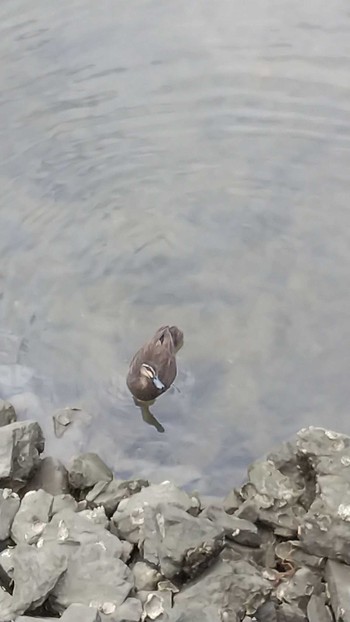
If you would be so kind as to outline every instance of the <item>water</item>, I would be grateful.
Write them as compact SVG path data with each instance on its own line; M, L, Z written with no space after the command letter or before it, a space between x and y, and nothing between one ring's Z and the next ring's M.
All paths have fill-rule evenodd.
M327 426L349 434L350 258L350 12L347 1L297 3L194 0L146 0L134 2L63 0L59 2L2 0L0 7L0 190L0 312L2 341L12 339L16 353L0 361L0 390L2 396L14 398L22 417L39 417L47 437L47 451L67 459L76 451L96 450L119 475L139 475L158 481L167 478L203 492L223 494L240 481L247 463L307 424ZM143 422L125 387L126 369L133 352L163 323L177 323L185 332L185 346L180 354L177 388L159 400L152 410L167 431L163 435ZM83 406L91 415L90 424L57 440L52 431L52 411L63 406Z

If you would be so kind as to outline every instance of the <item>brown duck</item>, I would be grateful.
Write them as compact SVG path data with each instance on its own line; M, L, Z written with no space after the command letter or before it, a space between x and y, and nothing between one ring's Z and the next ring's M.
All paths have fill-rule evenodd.
M183 334L181 330L175 326L163 326L157 330L152 339L141 347L131 361L127 377L127 385L130 391L136 400L140 402L150 402L169 389L175 378L177 372L176 359L176 354L183 344Z

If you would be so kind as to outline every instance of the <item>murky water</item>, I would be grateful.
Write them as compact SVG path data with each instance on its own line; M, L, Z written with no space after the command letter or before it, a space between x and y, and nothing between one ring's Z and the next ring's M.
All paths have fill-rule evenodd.
M328 426L350 434L349 408L350 396L350 10L347 1L295 3L196 0L86 1L2 0L0 7L0 260L1 321L0 396L13 397L22 417L37 416L45 427L48 451L65 459L78 450L95 450L121 475L142 475L158 481L167 477L198 490L221 494L238 482L248 462L305 424ZM152 410L167 431L163 435L143 422L126 389L125 378L129 358L159 325L176 322L185 332L185 346L180 354L177 388L159 400ZM53 436L51 415L55 408L68 405L85 407L92 416L90 423L57 439Z

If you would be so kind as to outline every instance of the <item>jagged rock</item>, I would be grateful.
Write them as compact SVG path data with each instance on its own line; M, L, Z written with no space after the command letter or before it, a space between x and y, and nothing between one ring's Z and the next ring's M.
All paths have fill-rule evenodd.
M271 526L284 537L290 537L296 534L300 523L305 513L305 508L300 504L304 491L303 479L296 457L291 458L292 452L287 449L285 457L286 463L281 460L281 455L270 454L267 459L254 462L248 469L249 481L241 487L240 494L243 502L245 501L251 512L255 511L260 521ZM286 476L283 468L287 463L290 469Z
M10 489L6 488L4 489L0 489L0 541L4 541L9 537L10 533L11 526L13 522L15 516L20 506L20 500L17 494Z
M301 524L299 531L299 536L303 546L307 551L316 555L339 559L350 564L350 552L348 544L350 536L350 437L320 428L308 428L300 431L297 436L297 451L301 453L307 461L313 471L316 481L314 500L311 504Z
M14 613L22 614L30 607L34 608L42 605L67 567L67 558L64 552L58 544L52 544L48 547L38 549L37 547L26 544L20 544L14 549L13 560L13 574L14 586L12 602L12 609Z
M44 438L39 424L33 421L24 421L10 424L0 428L0 479L23 482L29 478L33 470L39 464L39 454L44 450Z
M110 603L116 608L122 604L129 594L134 585L132 573L120 558L127 558L130 553L130 544L122 542L99 524L87 517L69 510L63 510L56 514L45 528L37 544L41 550L59 544L60 549L67 557L67 570L53 589L50 598L52 608L59 613L66 609L69 605L77 602L89 606L93 600L100 611L104 603Z
M223 508L228 514L232 514L236 512L242 503L242 500L236 492L235 490L231 490L225 498L223 502Z
M144 513L144 522L141 529L139 547L143 552L143 556L146 561L158 567L163 576L170 579L182 572L189 576L194 576L199 570L208 565L211 559L221 551L224 545L224 530L204 517L193 517L179 507L160 504L156 508L146 507Z
M78 511L78 504L76 500L69 494L58 494L53 497L53 501L51 509L51 515L53 516L59 512L65 509L69 509L74 512Z
M135 564L132 570L134 577L135 587L138 591L142 590L146 590L150 591L155 589L158 583L161 578L161 574L154 568L145 562L140 561Z
M295 604L284 603L277 607L276 610L277 622L307 622L307 618L305 612L301 609Z
M101 618L97 608L75 603L67 608L61 617L61 622L101 622Z
M321 591L321 580L320 576L308 568L304 567L297 570L292 577L281 582L278 586L275 593L278 600L282 602L286 602L290 604L296 604L302 611L306 612L306 608L310 597L314 592L316 590Z
M257 622L277 622L277 617L276 606L275 602L270 600L262 604L257 610L255 614L255 618Z
M312 595L307 606L307 615L309 622L332 622L333 618L331 612L329 608L326 604L324 594L320 594L318 595Z
M84 516L93 522L97 525L102 525L100 526L107 530L109 523L108 518L107 518L103 507L102 506L94 509L87 509L80 512L79 511L80 516Z
M223 529L227 538L232 539L240 544L254 547L258 547L261 542L257 527L252 523L246 520L238 518L232 515L228 515L222 508L215 506L208 506L199 516L208 518L209 520Z
M60 461L51 457L46 457L40 461L38 468L27 489L28 490L35 490L42 489L48 493L55 496L57 495L66 494L69 492L68 479L68 474L66 469Z
M15 410L12 404L7 401L0 400L0 427L2 427L10 424L17 421L15 420L17 419Z
M101 622L139 622L142 614L142 607L140 601L137 599L132 597L126 599L120 607L116 607L112 612L110 607L110 611L107 615L107 608L105 608L106 613L103 612L103 609L100 613L101 618Z
M326 566L326 578L331 605L336 621L346 622L350 622L350 594L349 590L350 580L350 567L332 560L328 560Z
M87 502L93 507L101 505L105 508L106 515L110 517L115 511L122 500L131 496L136 493L140 492L142 488L149 486L148 481L142 479L125 481L113 479L111 482L98 482L89 492L86 497Z
M260 605L266 601L271 590L269 582L261 576L261 570L251 563L241 560L233 563L221 561L220 555L218 561L204 574L195 581L187 585L174 598L174 606L169 615L170 622L206 620L210 622L235 621L239 622L245 614L252 616Z
M95 486L98 482L103 481L110 482L114 476L112 472L99 457L96 453L86 453L78 456L73 459L68 467L68 476L70 485L75 489L83 490Z
M37 542L45 527L49 521L53 502L53 496L42 490L28 492L23 498L19 509L13 521L11 531L11 537L16 543L25 542L29 544Z
M291 562L296 567L308 566L316 569L321 567L324 563L324 558L314 555L312 555L304 551L301 544L297 539L293 541L284 541L274 545L274 552L277 557L282 560Z
M117 533L123 538L134 544L138 542L141 528L144 520L144 512L145 508L155 508L160 503L166 504L168 507L173 506L181 508L187 512L197 512L199 506L198 499L191 497L186 493L178 488L172 483L166 481L158 485L151 485L143 489L129 498L125 499L120 502L117 510L113 515L112 519L117 529Z

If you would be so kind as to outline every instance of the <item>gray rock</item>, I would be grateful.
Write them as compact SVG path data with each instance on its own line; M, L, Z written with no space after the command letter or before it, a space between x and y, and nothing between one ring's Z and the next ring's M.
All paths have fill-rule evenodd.
M140 561L136 563L132 569L134 577L134 581L136 590L145 590L150 591L155 589L161 577L160 573L154 568L145 562Z
M235 490L231 490L225 498L223 502L223 507L225 511L229 514L232 514L236 512L242 503L242 500L238 494Z
M11 537L16 543L25 542L29 544L37 542L50 518L53 501L53 496L42 490L28 492L23 498L19 509L13 521L11 529Z
M169 620L173 622L203 620L210 622L235 621L239 622L245 614L252 616L260 605L266 601L271 591L271 587L268 581L262 577L261 570L251 563L241 560L234 563L225 562L220 559L204 574L191 584L184 587L180 593L175 596L173 609L169 614Z
M20 500L17 494L10 489L6 488L4 489L0 489L0 541L6 540L9 536L12 523L20 505Z
M80 516L84 516L93 522L97 525L99 525L105 529L108 529L109 521L102 506L92 509L87 509L80 512L79 513Z
M346 622L350 622L350 593L349 589L350 581L350 567L332 560L328 560L326 566L326 578L331 605L336 621Z
M123 538L134 544L138 542L140 534L140 530L144 521L144 512L145 508L155 508L160 503L167 504L168 507L173 506L180 508L188 512L197 512L199 504L195 497L191 497L186 493L178 488L172 483L166 481L158 485L151 485L143 489L129 498L122 500L119 504L117 511L113 515L112 519L117 529L117 533Z
M312 595L307 606L307 615L309 622L332 622L333 618L330 610L326 604L324 594L317 595Z
M112 612L124 602L133 588L132 574L126 565L119 559L114 557L98 542L87 546L82 544L70 557L67 571L59 581L53 591L52 605L56 611L61 612L71 604L78 602L96 607L102 611Z
M282 530L280 534L287 538L296 534L300 523L306 511L301 504L301 499L304 492L303 480L295 458L293 467L286 476L284 472L283 463L275 463L272 455L265 460L259 460L252 464L248 471L249 481L240 489L240 496L249 506L251 512L255 511L260 521L271 526L276 530Z
M282 560L291 562L294 567L299 567L308 566L315 569L320 568L324 563L324 558L312 555L304 551L301 544L297 539L293 541L286 541L276 544L274 548L274 552L277 557Z
M16 419L17 419L15 410L11 403L10 403L6 401L0 400L0 427L2 427L10 424L16 421Z
M58 544L52 545L49 547L37 549L39 548L25 544L19 544L15 549L13 557L13 575L14 585L12 605L13 613L22 614L30 607L34 608L42 605L60 578L67 568L67 558L64 552Z
M257 527L252 523L246 520L238 518L235 516L227 514L222 508L215 506L209 506L199 515L202 517L206 517L212 522L221 527L225 533L226 537L241 544L254 547L258 547L261 542Z
M61 622L101 622L101 618L97 609L97 608L75 603L67 608L61 617Z
M145 487L149 486L149 483L145 480L134 480L126 481L113 479L111 482L98 482L89 492L86 497L87 502L93 507L96 507L102 505L105 509L107 516L111 516L115 512L121 500L128 498L134 494L140 492Z
M297 436L296 450L306 459L314 476L314 498L300 526L299 536L303 546L306 550L313 554L342 560L350 564L350 553L348 545L350 534L350 437L320 428L314 428L310 427L299 432Z
M69 494L60 494L53 497L53 503L51 509L51 515L53 516L59 512L65 509L69 509L74 512L78 511L78 504L76 500Z
M110 482L114 476L112 472L99 457L96 453L86 453L80 455L73 459L68 467L68 472L69 482L72 488L82 490L95 486L98 482L103 481Z
M163 576L170 579L182 572L192 577L209 564L214 556L220 552L224 545L224 530L203 516L193 517L179 507L160 504L156 508L146 507L144 511L144 522L141 529L139 547L143 552L143 556L146 561L158 567Z
M267 601L261 605L257 610L255 614L255 618L257 622L277 622L277 618L276 605L273 601Z
M279 601L294 604L305 613L310 596L316 591L321 591L321 580L320 576L308 568L300 568L295 572L293 576L280 582L275 592L276 596Z
M69 492L68 479L68 474L66 469L60 461L51 457L46 457L40 461L38 468L35 474L26 490L35 490L42 489L48 493L55 496L57 495L66 494Z
M14 619L14 615L12 607L12 596L8 593L2 589L0 589L0 604L1 622L10 622Z
M15 547L11 547L4 549L0 554L0 565L4 573L11 579L13 578L14 563L13 561L14 557Z
M277 622L308 622L305 612L299 608L296 604L282 603L276 610Z
M44 450L44 440L41 428L38 423L31 421L24 421L10 424L0 428L0 479L11 480L26 481L30 476L32 472L39 462L39 454Z
M139 600L131 597L132 598L127 598L123 604L108 615L100 611L101 622L137 622L141 619L142 611L142 606Z
M83 515L67 510L63 510L56 514L45 528L37 544L40 549L59 545L60 550L67 556L67 570L55 586L50 597L51 607L60 614L70 605L74 603L79 603L89 606L94 606L103 612L106 607L110 607L114 610L122 604L129 594L134 585L133 577L131 572L120 558L130 554L130 544L122 542L99 524ZM125 547L129 547L127 553Z
M43 617L37 618L39 617L25 616L18 616L20 617L16 617L16 622L54 622L55 619L51 617L50 618L46 617L42 618Z
M66 431L71 426L78 423L80 427L89 423L92 417L85 411L79 408L74 408L66 407L55 412L53 416L53 420L54 432L57 438L61 438Z

